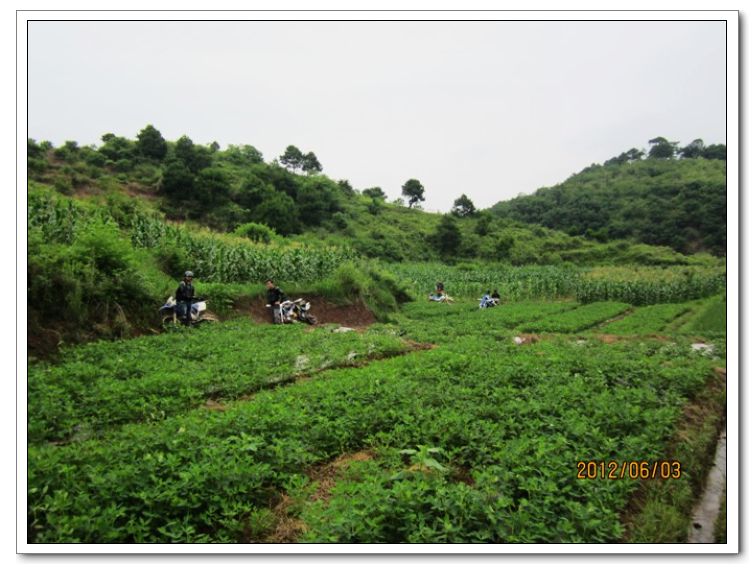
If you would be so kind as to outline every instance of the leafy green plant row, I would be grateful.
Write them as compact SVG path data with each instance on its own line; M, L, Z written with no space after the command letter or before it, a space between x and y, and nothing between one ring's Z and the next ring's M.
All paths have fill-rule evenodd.
M602 333L621 335L646 335L665 331L672 321L692 308L692 304L686 303L678 304L663 304L637 308L630 314L621 319L603 326L599 329Z
M193 330L182 329L164 335L112 342L104 341L71 349L64 353L59 364L31 363L28 372L29 442L56 441L82 438L129 423L160 420L196 408L209 399L230 400L295 377L335 366L355 364L366 359L393 355L404 351L405 345L397 336L381 331L334 333L327 329L306 330L303 325L255 325L246 318Z
M450 305L424 301L406 304L402 309L402 314L397 319L401 328L409 337L418 341L435 343L444 342L453 343L457 337L470 335L477 336L486 341L480 351L500 340L510 339L512 329L523 322L536 320L547 316L560 314L578 307L577 302L520 302L503 304L493 308L481 310L475 301L463 300Z
M712 298L699 307L694 314L679 330L680 333L707 336L725 336L726 332L726 303L724 295Z
M584 305L570 311L556 315L549 315L538 321L521 324L519 330L526 332L547 332L574 333L584 330L618 315L631 307L627 304L623 303L606 301Z
M493 542L611 542L622 536L619 516L636 484L631 481L578 480L577 460L634 460L660 457L684 402L704 383L713 361L684 347L655 342L626 345L576 344L562 340L530 346L498 345L479 358L480 337L460 337L453 350L441 348L371 363L361 369L331 370L302 383L264 391L219 413L202 409L153 424L128 425L102 439L82 441L65 446L31 445L28 454L28 529L32 542L223 542L265 540L275 526L271 512L283 493L307 490L307 469L342 454L369 448L381 454L374 472L366 480L339 485L328 505L313 506L302 513L308 524L307 540L350 542L488 541ZM444 472L426 461L430 457L445 469L462 471L470 480L459 480L459 472Z

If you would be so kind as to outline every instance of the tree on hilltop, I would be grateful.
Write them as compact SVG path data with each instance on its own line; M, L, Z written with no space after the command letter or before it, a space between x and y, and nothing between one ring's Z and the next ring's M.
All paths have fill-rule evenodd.
M451 213L459 217L466 217L474 215L476 213L476 209L471 199L464 194L455 200L452 208Z
M652 145L648 154L648 158L663 159L671 159L675 156L679 142L671 142L662 137L657 137L648 141L648 143Z
M300 149L293 145L288 145L284 153L280 156L279 161L282 165L288 169L296 170L301 168L304 156Z
M167 153L168 149L167 143L161 134L153 125L149 124L138 133L137 138L136 147L139 154L146 158L160 161L164 159Z
M416 179L409 179L402 187L402 195L408 197L408 201L409 207L419 207L419 203L424 201L424 186Z
M310 151L305 155L303 157L301 163L301 168L306 174L318 173L322 171L322 166L314 153Z

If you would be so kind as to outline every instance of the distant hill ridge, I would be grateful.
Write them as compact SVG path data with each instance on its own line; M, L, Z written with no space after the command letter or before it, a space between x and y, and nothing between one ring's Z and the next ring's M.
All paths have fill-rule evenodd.
M185 135L174 142L166 141L151 124L142 130L134 140L106 133L100 146L80 146L71 140L56 148L49 142L28 141L28 171L30 180L44 184L65 195L92 201L133 201L157 210L170 220L195 223L220 232L232 233L267 243L290 239L352 248L360 254L389 261L478 259L523 264L570 262L588 264L608 262L654 264L682 263L685 259L671 249L685 253L707 252L719 255L725 253L725 158L725 146L704 146L699 140L682 149L662 138L656 138L646 160L644 152L633 149L607 161L603 166L593 165L553 188L538 190L535 194L496 204L491 210L477 210L464 191L446 216L406 207L401 199L391 202L379 186L358 190L347 181L327 177L315 154L289 145L280 157L265 163L261 153L251 145L229 146L221 151L219 144L198 145ZM417 179L408 179L402 191L410 205L420 206L427 192Z
M602 241L627 239L652 245L665 245L683 253L709 252L715 255L724 255L726 250L726 147L719 144L705 147L699 139L680 151L663 138L656 138L647 159L643 159L643 153L633 149L600 165L592 165L557 185L540 189L532 194L497 203L490 209L495 215L524 223L537 224L575 236L582 236ZM660 152L652 152L660 146Z

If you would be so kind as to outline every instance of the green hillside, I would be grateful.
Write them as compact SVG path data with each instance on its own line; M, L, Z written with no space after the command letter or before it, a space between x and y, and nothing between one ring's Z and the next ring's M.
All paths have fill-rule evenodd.
M535 223L573 235L589 237L603 241L623 239L654 245L665 245L684 253L708 252L724 256L726 249L726 175L725 146L709 146L698 153L689 152L665 157L650 154L647 159L641 159L626 152L600 165L593 165L553 187L539 189L533 194L498 203L490 210L497 215L526 223Z
M725 172L721 161L702 159L679 161L648 160L585 170L552 193L548 190L496 206L491 212L505 217L494 217L487 211L477 211L465 194L458 198L452 213L440 215L386 201L385 191L375 187L357 191L347 180L336 181L324 175L313 151L304 154L292 145L278 158L266 163L254 146L197 145L185 135L174 142L165 141L156 129L149 125L133 140L111 134L103 135L101 146L82 146L70 141L56 148L51 143L28 140L29 179L51 187L60 194L97 202L122 203L128 198L150 207L170 221L192 222L218 232L235 233L267 242L290 238L308 242L318 240L352 249L361 255L390 261L478 259L519 265L562 262L663 264L686 263L672 248L690 253L703 249L720 254L725 243L725 223L719 212L725 209L725 196L719 193ZM681 234L664 220L681 211L689 212ZM659 192L667 203L680 204L679 209L653 207ZM422 199L406 194L409 203L421 208ZM644 193L642 203L632 198ZM607 238L624 240L612 244ZM640 246L646 242L660 247Z

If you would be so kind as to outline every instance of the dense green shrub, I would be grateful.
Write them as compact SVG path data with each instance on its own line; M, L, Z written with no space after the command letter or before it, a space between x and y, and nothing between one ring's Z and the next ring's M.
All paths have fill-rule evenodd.
M332 278L323 282L322 290L332 297L346 301L363 301L379 319L386 319L390 313L397 310L399 305L413 299L408 286L388 271L381 268L378 262L363 260L343 263L335 271Z
M133 248L128 240L122 236L114 223L96 219L76 228L71 244L51 243L46 241L42 232L36 228L29 228L28 289L28 306L32 332L37 325L63 323L67 331L73 333L78 329L92 329L96 323L102 334L123 334L131 319L143 316L147 309L155 306L156 300L145 278L139 270Z
M257 243L263 243L268 244L275 240L279 240L279 237L275 232L267 226L260 223L250 222L239 226L234 230L234 235L247 238Z

